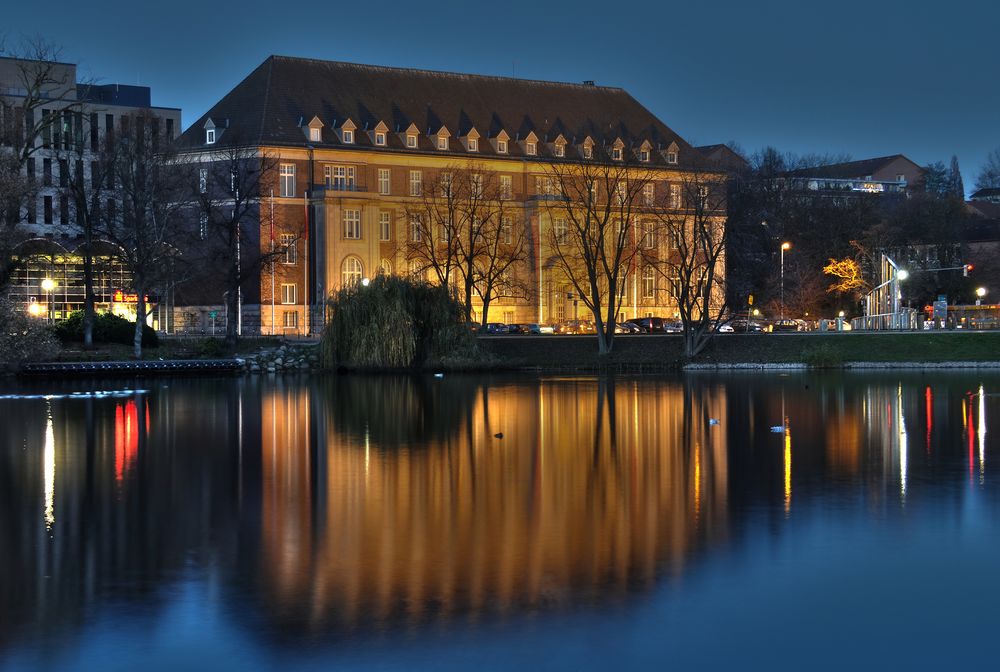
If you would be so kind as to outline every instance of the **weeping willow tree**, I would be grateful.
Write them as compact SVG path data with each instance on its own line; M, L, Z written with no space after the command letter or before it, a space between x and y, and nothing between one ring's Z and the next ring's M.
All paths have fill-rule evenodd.
M456 365L476 361L479 357L474 337L464 325L464 307L448 294L447 288L402 278L378 275L367 286L358 284L339 290L330 301L331 318L323 333L321 351L324 365L329 367L398 369Z

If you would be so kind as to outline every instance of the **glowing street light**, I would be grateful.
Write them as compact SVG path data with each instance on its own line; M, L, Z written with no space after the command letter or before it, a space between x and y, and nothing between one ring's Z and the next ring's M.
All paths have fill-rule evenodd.
M977 306L981 305L982 300L987 293L986 287L978 287L975 291L977 297L976 302Z
M28 313L34 317L38 317L42 315L45 309L37 302L32 302L28 307Z
M46 301L48 317L51 322L53 316L52 309L52 294L56 286L56 282L50 278L45 277L41 283L41 288L46 294Z
M365 287L369 286L370 282L369 278L366 277L361 279L361 285Z
M781 244L780 251L780 319L784 320L784 293L783 289L784 285L784 252L791 249L791 243L786 241Z
M909 277L909 273L906 269L901 269L897 271L897 279L901 281L905 280Z

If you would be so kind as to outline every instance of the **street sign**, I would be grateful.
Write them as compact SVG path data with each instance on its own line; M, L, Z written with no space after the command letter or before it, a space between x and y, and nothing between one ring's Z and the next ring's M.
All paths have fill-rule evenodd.
M210 311L209 313L209 317L214 320L217 316L217 311Z
M940 296L938 300L933 302L933 315L934 319L939 319L943 320L947 319L948 302Z

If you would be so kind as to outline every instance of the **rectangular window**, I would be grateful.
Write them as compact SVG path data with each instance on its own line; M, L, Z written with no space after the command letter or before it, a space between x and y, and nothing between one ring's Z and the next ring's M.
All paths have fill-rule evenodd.
M319 142L321 139L321 128L309 128L309 138L311 142Z
M640 153L640 161L644 162L648 162L649 160L649 154L648 150L641 150Z
M471 174L471 193L473 198L480 198L483 194L483 176L480 174Z
M361 239L361 211L354 209L346 209L343 211L344 239Z
M168 117L165 121L165 136L168 141L173 139L174 135L174 120Z
M44 196L43 200L44 210L44 224L53 224L53 204L51 196Z
M216 133L215 129L206 129L206 144L214 144L216 141Z
M199 225L198 238L201 240L205 240L207 237L208 223L208 216L205 214L201 214L199 218Z
M380 241L387 241L391 240L391 212L384 211L379 213L379 221Z
M343 144L354 144L354 130L343 129L342 134Z
M583 155L585 159L591 159L593 156L593 148L589 145L585 145L583 149Z
M283 311L283 329L298 329L298 313L294 311Z
M89 117L90 150L96 152L99 148L99 115L96 113L91 113Z
M553 223L553 232L555 239L558 244L565 244L567 241L567 231L566 220L562 218L556 218Z
M47 158L43 160L43 186L52 186L52 160Z
M386 146L386 133L379 131L376 132L374 137L376 146Z
M422 196L422 173L418 170L411 170L409 173L409 192L410 196Z
M643 271L640 281L640 291L642 299L653 299L655 295L655 271L650 267L646 267Z
M468 150L471 152L478 152L478 139L474 138L468 138Z
M667 164L677 164L678 160L678 156L676 152L668 152L667 157Z
M438 137L437 145L439 150L447 150L449 147L449 139L443 135Z
M328 165L324 167L324 180L326 188L338 191L354 191L356 184L356 170L355 166L332 166Z
M499 177L500 185L500 194L501 198L507 200L512 198L512 177L509 175L502 175Z
M296 304L296 285L293 283L281 283L281 304Z
M679 209L681 206L681 200L680 185L676 184L670 184L670 207L674 209Z
M512 244L512 233L513 225L511 216L505 216L502 218L501 229L501 240L503 244L510 245Z
M35 158L28 158L26 162L26 174L30 183L33 183L35 178Z
M417 148L417 136L414 134L407 134L406 139L406 146L409 148Z
M207 191L208 169L203 168L199 170L199 193L205 194Z
M707 201L709 193L709 188L706 186L699 186L697 191L698 197L698 204L699 208L705 208L707 205Z
M381 195L389 195L391 188L391 173L390 169L378 169L378 193Z
M530 156L535 156L537 153L537 148L536 143L532 142L528 142L526 145L526 154Z
M420 242L422 239L422 224L419 214L412 214L410 217L410 240L413 242Z
M655 185L652 183L648 183L643 186L643 201L646 206L652 206L654 203Z
M35 224L37 220L37 202L35 197L29 197L27 205L27 222L30 224Z
M284 250L284 256L283 263L287 265L293 265L297 263L297 244L295 234L283 233L280 237L280 242L281 246Z
M612 159L617 161L622 159L622 149L615 147L612 151Z
M642 244L645 249L653 249L656 245L656 233L654 224L651 222L644 222L643 227L643 237Z
M281 197L294 197L296 192L295 177L295 164L280 164L279 171L279 188Z
M501 154L506 154L508 151L507 141L503 140L497 140L497 152Z
M678 298L680 291L680 281L679 276L675 274L669 278L669 290L671 298Z
M565 157L565 150L564 145L558 144L554 146L554 153L556 157Z
M449 198L452 193L452 174L448 172L444 172L440 174L440 196L443 198Z
M68 179L69 175L68 162L66 159L60 159L58 163L59 167L59 186L65 188L68 184Z

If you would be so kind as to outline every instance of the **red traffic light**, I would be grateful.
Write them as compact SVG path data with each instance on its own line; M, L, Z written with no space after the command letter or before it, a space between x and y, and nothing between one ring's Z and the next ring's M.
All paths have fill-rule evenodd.
M963 270L963 275L964 277L968 277L970 271L974 270L974 265L972 264L965 264Z

